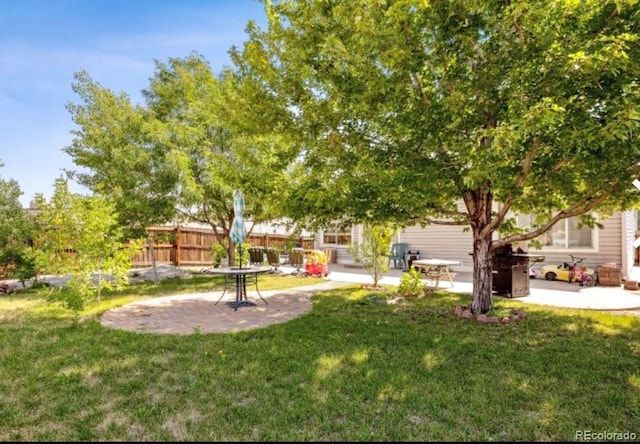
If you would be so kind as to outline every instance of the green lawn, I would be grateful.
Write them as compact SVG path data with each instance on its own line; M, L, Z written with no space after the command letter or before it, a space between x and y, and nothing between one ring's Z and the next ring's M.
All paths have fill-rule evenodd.
M185 280L132 286L126 291L106 295L101 303L88 307L79 320L31 291L0 297L0 441L470 441L576 441L578 432L640 434L640 317L536 307L508 300L498 302L502 308L524 307L529 318L509 325L482 324L454 316L455 304L469 302L462 296L440 293L394 305L373 303L369 293L354 285L315 295L311 312L292 321L262 329L226 334L160 335L111 330L100 325L98 316L108 308L145 297L220 288L219 278L201 277ZM261 277L260 290L317 282L317 278Z

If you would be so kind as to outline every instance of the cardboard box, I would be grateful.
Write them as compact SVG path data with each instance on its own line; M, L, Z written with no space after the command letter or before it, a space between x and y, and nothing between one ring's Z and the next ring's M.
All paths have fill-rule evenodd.
M599 275L598 278L598 284L602 286L619 286L622 284L621 280L620 275L614 276L603 276Z
M620 286L622 283L621 269L617 267L615 263L607 263L597 268L598 280L599 285L606 286Z

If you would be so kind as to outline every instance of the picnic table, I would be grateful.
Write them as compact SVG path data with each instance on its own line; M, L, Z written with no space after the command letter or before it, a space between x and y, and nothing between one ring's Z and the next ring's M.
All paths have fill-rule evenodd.
M451 287L454 287L453 278L454 273L451 272L451 268L455 266L460 266L463 264L459 261L448 260L429 258L431 259L424 259L414 260L411 267L424 273L427 280L431 280L435 281L435 288L438 288L441 280L446 277L450 283Z

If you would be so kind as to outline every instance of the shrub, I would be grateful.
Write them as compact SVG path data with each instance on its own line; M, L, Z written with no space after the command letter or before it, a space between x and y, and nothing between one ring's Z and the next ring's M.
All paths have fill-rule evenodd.
M394 230L389 224L373 225L365 224L363 228L363 242L360 244L354 242L349 246L348 250L352 255L357 263L361 263L373 278L375 287L377 287L379 281L385 272L389 271L388 262L388 256Z
M421 296L424 292L425 287L422 278L421 272L413 268L411 268L408 272L404 273L400 280L400 283L398 291L400 295L407 297L416 297Z
M6 275L6 277L18 279L21 283L23 288L25 288L26 281L36 276L36 266L35 257L32 250L26 247L21 248L8 248L0 254L0 267L2 267Z
M242 266L243 267L249 266L250 260L249 248L251 248L251 244L243 242L240 246L236 245L236 251L234 257L234 267L238 267ZM237 253L240 252L240 255Z
M217 243L212 246L212 265L216 268L220 267L222 259L228 257L227 249L222 243Z

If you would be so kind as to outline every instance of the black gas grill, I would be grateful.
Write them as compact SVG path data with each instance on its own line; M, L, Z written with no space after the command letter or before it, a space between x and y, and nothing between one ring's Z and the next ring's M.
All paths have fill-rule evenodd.
M526 253L513 252L510 246L499 248L495 250L493 257L493 262L492 289L496 294L505 295L511 298L516 297L523 297L529 295L529 272L530 262L539 262L544 261L545 257L537 255L530 255Z

